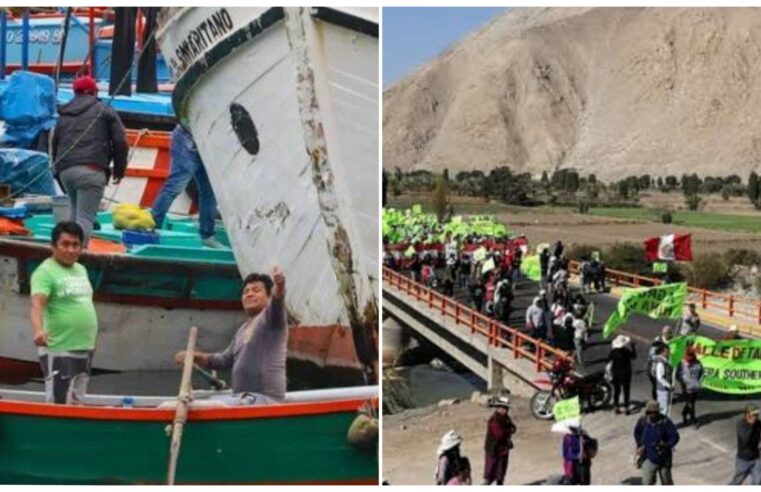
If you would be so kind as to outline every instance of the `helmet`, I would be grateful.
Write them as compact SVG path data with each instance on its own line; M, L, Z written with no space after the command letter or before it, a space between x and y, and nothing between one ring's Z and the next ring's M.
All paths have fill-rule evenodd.
M551 371L556 372L565 372L570 371L571 367L571 363L568 359L564 358L557 358L553 363Z

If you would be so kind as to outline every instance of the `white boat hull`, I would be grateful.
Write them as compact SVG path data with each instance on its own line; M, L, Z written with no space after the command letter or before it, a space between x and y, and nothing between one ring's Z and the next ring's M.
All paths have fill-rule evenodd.
M181 121L190 127L206 166L242 274L267 271L279 264L286 274L288 286L287 303L290 314L302 324L355 326L359 323L377 325L378 217L378 38L310 17L308 9L286 9L279 19L271 19L274 9L254 8L184 8L167 11L157 39L178 78L174 102ZM240 132L241 109L250 116L256 131ZM208 34L216 21L218 36ZM316 185L322 177L326 186Z

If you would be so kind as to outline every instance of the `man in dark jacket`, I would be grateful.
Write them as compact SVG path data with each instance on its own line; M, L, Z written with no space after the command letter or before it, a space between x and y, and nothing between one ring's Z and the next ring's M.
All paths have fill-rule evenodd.
M749 475L751 476L751 485L761 485L761 459L759 451L759 446L761 439L761 424L759 421L759 408L750 404L745 410L744 417L737 423L737 449L735 473L729 485L742 485Z
M646 405L646 415L637 422L634 431L634 436L637 447L637 452L641 459L642 485L655 485L656 475L660 476L661 485L673 485L673 480L671 472L674 448L681 438L672 421L666 416L661 414L658 402L650 400Z
M513 447L512 436L517 430L508 413L510 402L508 396L500 396L491 398L489 405L496 408L494 413L488 421L485 442L485 458L484 485L503 485L508 466L510 449Z
M94 78L87 76L76 78L73 84L75 95L73 100L59 108L59 119L55 129L52 147L52 157L54 164L54 172L69 198L71 206L71 221L75 221L82 227L85 237L82 245L86 245L92 231L93 223L111 173L110 163L113 159L113 170L114 184L118 184L123 177L127 166L128 152L129 148L124 127L118 115L110 106L99 101L97 97L97 88Z

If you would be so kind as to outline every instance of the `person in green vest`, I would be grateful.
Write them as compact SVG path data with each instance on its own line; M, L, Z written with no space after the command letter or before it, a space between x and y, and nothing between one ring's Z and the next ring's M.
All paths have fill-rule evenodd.
M93 291L85 267L78 263L83 247L84 231L76 222L60 222L53 228L51 239L53 255L38 266L31 276L31 321L34 343L38 348L38 354L45 382L46 402L61 404L82 404L86 392L98 329L97 317L93 301Z

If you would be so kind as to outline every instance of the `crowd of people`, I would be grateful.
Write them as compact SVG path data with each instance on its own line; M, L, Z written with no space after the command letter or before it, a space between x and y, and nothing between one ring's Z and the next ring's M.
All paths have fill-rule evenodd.
M632 432L635 448L632 465L640 471L641 483L645 485L673 485L672 467L675 449L680 440L679 430L672 420L661 411L661 406L656 400L646 402L644 415L637 420ZM486 424L484 448L484 467L481 485L504 485L511 454L514 447L513 437L517 431L517 426L509 414L511 404L509 396L495 396L490 399L489 404L494 410ZM560 458L563 473L559 483L565 485L590 485L592 481L592 464L598 452L599 445L597 440L589 434L580 421L567 424L560 446ZM750 477L750 485L761 485L761 424L759 420L759 407L748 404L737 423L736 432L737 440L735 469L729 481L729 485L741 485ZM435 479L436 485L471 485L473 481L470 459L461 454L461 445L464 439L454 430L450 430L442 436L437 452Z
M446 242L437 247L419 244L396 247L387 244L384 253L384 264L450 296L464 297L473 309L515 327L510 318L516 284L525 277L520 267L527 249L527 242L517 246L508 240L467 237L461 243L448 236ZM682 359L672 368L669 346L675 331L681 336L698 334L702 323L695 305L689 303L687 312L674 328L667 326L649 344L644 368L651 385L651 400L645 404L643 416L637 421L633 431L636 450L634 462L640 470L643 484L672 484L673 451L679 441L679 428L701 426L696 412L704 369L696 351L688 346ZM539 248L540 276L539 291L525 311L523 330L533 337L573 354L577 369L582 369L594 307L585 296L593 292L605 292L605 265L596 254L582 262L579 269L581 288L575 293L569 288L570 270L563 243L559 241L551 247ZM487 424L483 484L503 484L516 425L508 415L509 401L492 399L495 411ZM638 355L634 344L628 336L620 334L612 342L605 369L606 377L613 387L613 411L617 414L630 414L636 411L631 399L632 380ZM761 433L757 407L749 406L738 423L736 470L731 483L741 483L750 477L752 484L761 485L761 461L758 456ZM563 483L591 484L591 466L597 451L597 441L580 426L570 426L562 441ZM460 436L453 430L442 438L436 477L437 484L471 484L470 460L459 455ZM682 389L678 396L683 402L680 426L673 423L671 416L676 387ZM731 327L724 339L738 338L737 327ZM475 253L480 247L485 250L479 258Z

